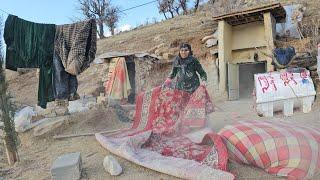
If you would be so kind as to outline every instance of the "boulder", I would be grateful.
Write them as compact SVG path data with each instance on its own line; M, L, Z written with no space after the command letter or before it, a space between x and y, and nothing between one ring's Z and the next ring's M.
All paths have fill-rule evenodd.
M218 44L218 39L208 39L206 42L206 47L209 47L207 48L214 46Z
M204 43L209 39L210 39L214 38L213 33L212 35L204 36L206 37L202 38L201 42Z
M15 128L17 132L24 132L29 129L31 128L31 122L32 116L36 115L33 108L29 106L25 107L15 114L14 117Z
M103 165L105 169L109 174L110 172L110 175L115 176L120 175L122 172L122 168L116 159L112 156L106 156L103 161Z

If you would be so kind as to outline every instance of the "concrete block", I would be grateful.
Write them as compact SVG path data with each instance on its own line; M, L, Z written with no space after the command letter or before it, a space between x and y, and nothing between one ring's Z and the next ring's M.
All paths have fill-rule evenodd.
M82 164L81 160L81 156L80 152L76 152L74 153L70 153L60 156L54 161L52 166L51 169L52 179L55 180L76 180L80 179L81 175L81 164Z

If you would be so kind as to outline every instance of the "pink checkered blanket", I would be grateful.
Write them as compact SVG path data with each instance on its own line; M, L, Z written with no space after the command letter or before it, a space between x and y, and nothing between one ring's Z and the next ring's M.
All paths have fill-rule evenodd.
M224 127L219 133L223 138L228 150L229 158L238 162L247 164L259 167L263 169L268 173L280 176L285 176L289 179L308 179L319 173L320 165L320 129L293 124L288 122L280 121L276 122L272 121L242 121L229 126Z

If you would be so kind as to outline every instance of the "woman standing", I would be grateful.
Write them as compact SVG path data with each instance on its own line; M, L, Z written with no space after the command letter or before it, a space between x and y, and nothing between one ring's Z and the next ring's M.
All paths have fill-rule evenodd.
M182 43L180 46L179 54L175 59L173 63L173 67L171 72L169 76L166 80L164 84L165 86L170 87L172 82L172 79L177 78L175 88L181 90L191 93L193 93L200 85L206 85L207 77L207 75L200 63L194 56L193 58L193 53L190 45L186 43ZM201 79L201 84L199 78L199 74Z

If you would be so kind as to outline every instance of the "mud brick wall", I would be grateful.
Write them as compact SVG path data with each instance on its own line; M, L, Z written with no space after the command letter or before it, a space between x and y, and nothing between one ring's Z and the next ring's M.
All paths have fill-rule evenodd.
M169 74L171 70L171 64L163 64L155 63L147 58L142 59L140 58L136 58L135 61L135 65L136 73L135 77L136 89L136 94L137 94L142 91L149 90L154 87L160 85L164 82L166 78Z

